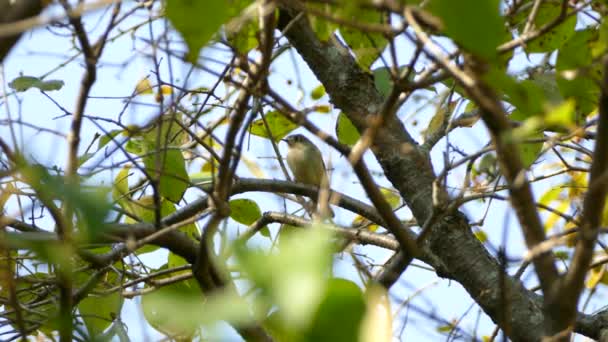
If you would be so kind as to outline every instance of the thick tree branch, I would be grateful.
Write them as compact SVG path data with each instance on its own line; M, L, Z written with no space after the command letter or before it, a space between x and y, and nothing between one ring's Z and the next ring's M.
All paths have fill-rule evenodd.
M440 276L452 278L461 284L492 319L500 325L513 327L509 334L514 340L539 340L542 336L544 317L540 306L534 295L523 288L518 281L506 276L502 289L512 300L510 311L505 314L499 300L502 296L499 280L505 277L499 264L488 253L471 232L466 219L461 213L442 213L442 218L430 227L427 238L423 243L428 246L445 268L445 272L437 271ZM348 51L336 41L320 42L303 16L301 20L290 22L298 14L288 4L297 1L281 1L291 14L280 19L286 29L286 36L325 87L335 105L344 111L361 133L369 124L368 120L379 112L384 100L376 90L371 76L360 69ZM433 214L432 188L435 178L429 157L421 151L398 118L391 116L379 131L371 148L387 177L399 191L418 222L426 222Z
M8 24L37 15L43 10L43 0L22 0L18 1L4 0L0 0L0 24ZM0 38L0 62L2 62L11 49L21 36L21 32Z
M601 223L608 190L608 56L604 60L604 75L599 102L599 116L594 153L588 183L588 189L584 199L582 216L578 240L570 268L554 294L555 306L559 308L559 313L556 317L554 332L559 332L572 327L574 323L578 301L584 286L584 281L593 258L595 246L597 242L598 234Z

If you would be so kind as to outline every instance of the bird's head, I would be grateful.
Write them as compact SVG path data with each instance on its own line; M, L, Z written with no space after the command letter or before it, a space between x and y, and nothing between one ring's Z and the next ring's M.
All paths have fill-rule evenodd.
M305 146L310 145L314 146L314 144L307 138L304 135L300 134L293 134L281 140L285 142L286 142L289 147L291 148L295 147L299 145L303 145Z

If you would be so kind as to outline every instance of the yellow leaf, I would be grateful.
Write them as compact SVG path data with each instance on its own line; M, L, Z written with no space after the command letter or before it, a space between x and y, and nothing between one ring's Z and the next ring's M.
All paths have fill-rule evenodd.
M372 223L364 217L360 215L357 215L353 220L351 224L351 226L356 228L365 227L370 231L373 232L378 231L376 230L380 227L376 224Z
M162 85L161 88L161 93L164 95L169 95L173 93L173 88L171 86L167 85Z
M329 105L319 105L315 107L316 112L326 114L331 112L331 106Z
M545 123L550 126L554 125L568 128L572 128L575 124L575 117L576 119L575 109L576 105L574 99L569 99L556 107L551 109L549 113L545 116Z
M267 178L265 174L258 164L250 159L243 155L241 159L246 166L253 175L258 178Z
M544 228L545 226L545 231L549 231L551 229L555 226L559 219L563 218L562 217L552 212L551 211L545 223ZM562 213L565 213L569 207L570 203L569 201L565 200L560 202L558 206L558 207L554 209Z
M144 78L138 82L135 88L135 92L139 95L144 94L151 94L153 93L152 88L152 86L148 78Z
M0 213L2 213L4 207L9 198L13 193L16 190L13 184L14 183L8 183L8 184L3 190L0 186Z
M486 242L488 239L488 237L485 231L481 230L474 232L475 237L482 243Z
M601 266L594 267L590 272L586 280L585 284L588 289L592 289L595 288L602 279L603 278L605 273L605 269L604 265L599 265Z

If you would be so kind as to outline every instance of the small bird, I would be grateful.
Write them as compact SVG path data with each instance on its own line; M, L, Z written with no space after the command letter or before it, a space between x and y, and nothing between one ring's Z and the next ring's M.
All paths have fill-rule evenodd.
M327 174L325 165L320 150L307 138L301 134L295 134L281 140L286 142L288 146L287 163L293 174L294 180L298 182L319 187L326 184L327 180ZM329 206L327 212L333 217L333 212ZM316 198L313 202L316 209Z

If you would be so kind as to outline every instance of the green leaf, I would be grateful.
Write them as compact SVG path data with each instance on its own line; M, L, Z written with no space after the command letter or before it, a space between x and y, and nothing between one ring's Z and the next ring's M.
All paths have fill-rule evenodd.
M391 71L389 67L380 67L373 70L372 73L374 78L374 82L375 86L379 93L385 97L389 95L392 89L393 85L393 81L391 75Z
M576 102L577 121L581 121L583 117L594 111L597 106L597 100L599 96L602 71L601 63L593 63L593 58L591 52L592 47L599 37L598 31L594 29L585 29L587 30L578 31L565 43L559 51L556 62L557 78L557 83L563 97L566 98L574 98Z
M552 202L558 199L563 190L563 188L559 187L553 187L555 188L551 188L542 195L539 200L539 203L544 205L547 206Z
M241 20L237 20L226 27L226 32L227 38L231 45L241 54L246 55L251 50L257 47L258 45L257 35L259 30L259 26L257 20L258 16L247 16ZM234 17L240 15L243 10L252 3L252 1L236 0L237 1L232 1L229 7L229 16Z
M504 94L504 100L512 104L522 117L512 115L511 119L520 121L534 115L542 114L544 107L544 91L535 81L527 80L519 81L507 74L503 70L493 69L486 75L485 79L498 91Z
M22 92L36 86L40 80L39 78L31 76L21 76L14 79L8 84L10 88L16 90L14 91Z
M401 205L401 197L397 191L398 190L382 187L381 186L380 190L383 195L385 199L389 204L393 210L397 208Z
M110 210L111 206L107 200L107 196L110 189L102 187L94 187L86 186L80 183L66 183L63 177L51 175L46 168L41 165L28 165L24 162L20 167L21 173L25 182L29 184L37 193L42 198L57 200L67 203L75 210L80 225L78 228L88 239L95 239L97 235L103 231L105 227L105 220Z
M95 154L96 153L88 152L90 153L85 153L79 156L78 159L78 166L80 166L82 165L92 158Z
M261 211L258 205L255 201L248 199L234 199L229 202L230 210L230 217L234 220L240 223L248 226L252 224L262 217ZM263 227L260 231L261 234L266 237L270 237L270 233L267 227Z
M467 50L490 61L496 60L497 54L496 47L503 42L504 34L504 20L499 11L500 5L500 0L487 0L483 1L473 0L466 0L458 1L457 5L452 0L432 0L430 4L430 10L442 20L445 27L445 33L455 41Z
M340 32L344 40L353 51L355 55L358 64L365 70L369 70L374 61L376 61L388 43L385 37L381 34L364 32L355 28L346 26L340 26ZM358 22L373 23L378 24L383 22L383 14L375 10L362 9L360 6L351 6L355 11L346 11L338 9L338 13L348 20L353 20ZM347 9L349 6L342 6Z
M575 101L571 99L566 101L552 109L545 115L544 120L545 124L550 127L569 128L574 127L576 118L575 107Z
M316 16L312 14L308 14L308 18L311 24L311 27L319 40L324 42L328 41L331 36L335 31L337 26L331 22L320 16ZM330 5L325 3L305 2L306 7L312 8L314 10L323 12L327 14L331 14L335 12L335 6Z
M375 86L379 93L385 97L389 95L394 85L393 77L391 75L391 68L383 66L377 68L372 71ZM397 77L399 77L409 70L407 66L403 66L397 69L398 74ZM410 72L408 76L408 81L413 81L416 75L416 72Z
M119 291L114 292L105 296L101 296L94 294L90 294L79 302L78 307L79 312L90 335L91 336L99 336L110 326L116 317L118 317L123 303L123 299Z
M309 326L319 305L324 297L326 286L326 274L330 271L333 249L330 232L315 226L308 229L297 230L281 238L278 253L268 254L258 250L247 249L246 245L237 245L236 253L240 265L269 301L268 305L276 305L277 309L281 311L281 322L299 330Z
M543 91L544 97L548 105L557 105L562 103L563 99L558 86L555 72L549 71L543 71L531 74L530 80Z
M31 88L37 88L43 91L48 91L59 90L63 87L64 83L62 80L51 80L45 81L39 78L31 76L21 76L14 79L9 83L9 87L16 91L21 92L25 91Z
M560 48L574 33L577 20L577 16L570 16L548 32L531 41L524 46L527 53L535 53L550 52ZM541 3L534 21L534 25L533 29L538 29L558 18L561 12L561 4L549 1L545 1ZM529 15L529 11L522 11L515 16L514 21L518 24L519 31L522 32ZM533 8L530 5L529 9Z
M518 148L520 153L520 157L523 164L524 168L528 168L535 162L539 155L542 149L543 142L522 142L518 144ZM542 132L537 133L527 136L531 140L542 139L544 136Z
M129 194L129 188L128 177L130 169L130 166L124 166L115 177L113 186L112 191L112 197L114 201L118 202L124 209L130 197Z
M62 80L49 80L47 81L43 81L39 83L37 87L41 90L44 91L50 91L59 90L63 87L64 83Z
M160 172L159 191L162 196L175 203L180 201L189 184L189 180L185 165L185 161L182 152L173 148L169 148L163 152L162 149L158 155L150 154L146 155L143 159L146 170L151 177L156 177L156 158L160 158Z
M497 160L496 156L492 153L486 153L482 158L479 163L477 167L477 172L481 174L486 174L490 176L495 176L497 172Z
M323 97L326 93L325 89L323 85L324 84L320 84L311 91L310 95L313 100L318 100Z
M352 147L359 140L360 136L359 132L349 119L345 114L341 112L338 117L336 128L336 135L340 143L345 144Z
M279 141L280 140L292 131L298 127L298 126L278 111L271 111L265 114L265 118L271 133L275 141ZM260 119L253 121L250 127L250 133L257 136L270 139L270 135L264 123L263 119Z
M200 50L206 44L225 22L229 17L229 10L230 4L223 0L211 1L179 0L167 0L166 11L166 15L174 27L183 37L188 47L188 54L187 59L192 62L196 61Z
M488 239L487 233L483 230L478 230L474 232L475 237L482 243L485 243Z
M114 138L123 132L123 130L113 130L100 137L98 145L98 150L102 148L106 145Z
M250 199L236 199L230 201L229 204L231 210L230 217L236 221L242 224L246 225L250 225L262 217L261 211L259 207L256 202Z
M232 291L217 291L211 296L204 297L195 281L189 280L163 286L152 292L142 296L141 304L144 316L150 325L164 333L170 335L176 340L192 340L193 336L201 325L215 323L223 320L232 323L244 325L250 324L253 316L251 312L255 307L255 300L252 305ZM166 264L158 270L168 269Z
M359 341L359 327L363 319L365 313L366 305L361 289L354 283L344 279L335 278L328 281L326 295L321 302L313 319L311 327L305 334L305 341Z
M141 305L144 316L149 324L156 329L166 334L183 339L191 339L197 329L202 323L202 317L204 305L203 297L197 287L193 287L191 283L182 281L161 287L153 292L143 295L141 301Z

